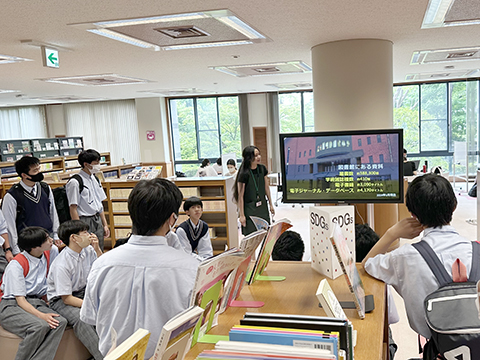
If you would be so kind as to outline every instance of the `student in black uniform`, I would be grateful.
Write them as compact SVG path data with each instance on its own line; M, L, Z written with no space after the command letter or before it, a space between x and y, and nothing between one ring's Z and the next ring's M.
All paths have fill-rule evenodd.
M404 161L403 166L404 172L404 176L412 176L417 174L417 170L413 161L408 161L407 158L407 152L405 148L403 151L403 159Z
M254 146L247 146L242 153L243 160L237 175L234 188L234 198L236 201L243 235L247 235L257 230L254 224L251 220L250 216L256 216L264 219L270 224L270 219L269 210L267 204L267 198L270 206L270 212L273 216L275 212L271 198L267 176L268 172L265 166L260 164L261 158L260 152L258 148Z

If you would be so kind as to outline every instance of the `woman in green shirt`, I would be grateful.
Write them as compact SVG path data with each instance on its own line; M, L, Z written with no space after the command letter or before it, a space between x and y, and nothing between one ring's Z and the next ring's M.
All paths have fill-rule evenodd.
M274 215L275 211L272 203L267 176L268 172L265 166L260 164L261 158L259 149L254 146L247 146L242 153L243 160L237 175L234 188L234 197L237 203L240 222L242 226L242 234L247 235L257 230L249 216L256 216L264 219L270 224L270 217L267 204L268 199L271 214Z

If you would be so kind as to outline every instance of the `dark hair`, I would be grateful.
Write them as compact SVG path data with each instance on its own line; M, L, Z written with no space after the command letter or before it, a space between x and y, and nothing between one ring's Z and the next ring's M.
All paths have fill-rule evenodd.
M407 208L419 221L422 225L430 227L435 227L449 224L452 220L452 216L457 204L457 200L451 184L442 176L431 174L427 174L415 178L409 186L406 195L406 204Z
M18 246L23 250L30 253L33 248L40 247L46 241L49 235L48 231L41 227L33 226L31 227L27 227L21 230L18 236Z
M252 161L254 160L255 156L255 150L261 151L256 147L251 145L244 148L242 154L243 161L238 171L233 190L234 200L238 202L238 179L240 179L244 173L245 173L250 170Z
M227 161L227 165L231 165L235 167L236 169L236 163L234 159L230 159Z
M65 245L69 246L69 241L72 234L78 234L83 231L88 231L90 226L86 223L80 220L70 220L61 224L58 229L58 235Z
M220 166L222 165L222 160L220 156L218 159L217 157L216 164Z
M86 163L90 164L95 161L99 161L101 157L99 152L93 149L89 149L79 153L78 157L78 161L81 167L83 168L85 164Z
M210 160L206 158L202 161L201 168L203 168L210 164Z
M127 243L132 235L131 233L127 235L127 237L116 239L115 243L114 248L116 248Z
M356 258L356 262L362 262L365 257L371 249L376 243L380 239L377 233L367 224L355 224L355 244Z
M278 260L301 261L304 253L305 248L304 243L299 233L292 231L285 231L278 239L275 244L272 253L272 260Z
M161 178L156 178L151 180L141 180L133 189L128 199L128 208L130 216L132 220L132 230L133 234L138 235L150 236L156 233L167 221L170 217L172 213L178 214L183 197L182 193L176 185L168 180Z
M188 211L192 206L200 205L202 208L203 210L203 204L199 197L191 196L193 197L190 197L184 202L183 207L184 211Z
M31 156L23 156L23 157L15 162L15 169L19 177L20 175L20 178L22 173L23 173L28 175L30 168L39 165L40 163L39 159L35 157Z

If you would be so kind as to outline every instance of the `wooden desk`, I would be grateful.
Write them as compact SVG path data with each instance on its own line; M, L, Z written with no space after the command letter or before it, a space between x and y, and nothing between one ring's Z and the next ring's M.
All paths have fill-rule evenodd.
M238 324L246 311L252 312L297 314L325 316L324 310L318 306L319 302L315 294L319 283L324 277L312 269L309 262L290 262L274 261L269 263L265 274L270 276L281 275L286 276L286 280L281 282L256 281L252 286L245 285L238 300L247 301L265 301L265 306L257 309L251 308L230 308L219 317L219 324L211 330L208 334L227 335L231 327ZM373 278L366 274L361 266L357 264L367 294L373 294L375 301L375 309L372 313L366 314L365 320L360 320L356 310L344 310L347 316L353 324L354 328L357 332L357 344L355 348L355 360L373 360L386 359L384 343L385 338L386 304L386 288L384 283ZM328 280L339 301L352 300L343 275L335 280ZM193 360L202 350L214 348L209 344L197 344L187 353L186 360Z

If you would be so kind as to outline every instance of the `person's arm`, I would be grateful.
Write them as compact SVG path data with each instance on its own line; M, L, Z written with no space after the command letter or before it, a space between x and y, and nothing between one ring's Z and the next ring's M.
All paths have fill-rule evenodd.
M273 217L274 214L275 216L275 211L272 200L271 201L271 196L268 176L266 174L264 178L265 188L265 193L267 197L269 203L270 211Z
M46 321L49 324L50 328L54 329L58 327L59 323L60 322L54 318L60 316L59 314L53 313L43 313L39 311L35 308L22 296L16 296L15 298L18 305L21 308L27 312L41 319Z
M79 298L72 295L62 295L61 297L65 305L81 308L82 304L83 304L83 300Z
M372 248L368 254L367 254L362 262L362 267L365 267L367 260L374 257L379 254L385 254L390 246L396 239L401 238L412 239L416 237L424 230L424 226L414 217L406 218L398 222L386 231L386 232L382 237Z
M181 249L183 251L188 254L192 254L192 250L191 245L184 230L180 227L177 227L176 232L167 234L166 239L167 237L167 243L171 246L177 249Z
M240 223L241 223L244 228L246 225L246 220L244 210L244 201L245 187L245 183L239 182L237 183L238 191L238 196L237 205L239 216Z
M19 254L20 250L17 244L17 239L16 216L16 211L17 203L11 194L7 193L4 197L2 203L2 210L7 226L8 234L10 245L13 251L13 255Z
M72 220L80 220L79 217L77 209L77 205L75 204L73 204L69 206L69 210L70 214Z
M77 210L80 195L79 190L79 185L78 181L74 178L73 178L69 180L65 186L66 193L69 205L69 209L70 215L72 220L79 220L78 208Z
M103 209L102 210L100 213L100 217L103 225L104 233L104 237L107 238L110 236L110 229L105 216Z
M49 186L50 192L49 191L50 211L50 217L52 221L53 225L52 229L53 235L54 236L52 236L54 240L59 240L57 232L59 226L59 222L58 215L56 210L54 197L53 194L52 190Z
M13 253L11 249L9 240L8 235L8 233L3 233L5 234L0 235L3 239L4 240L3 247L5 251L5 256L8 262L9 262L14 258ZM5 250L8 249L10 250Z

